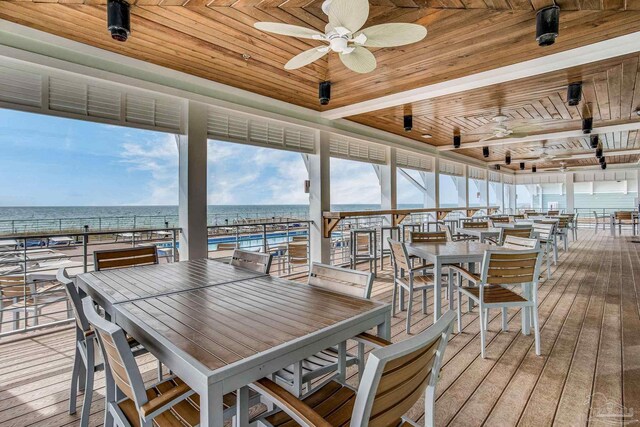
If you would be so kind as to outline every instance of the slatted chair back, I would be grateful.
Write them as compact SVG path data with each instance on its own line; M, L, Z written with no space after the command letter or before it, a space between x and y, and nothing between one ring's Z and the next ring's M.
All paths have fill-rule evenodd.
M489 228L489 223L486 221L467 221L462 223L462 228L467 229Z
M425 393L429 398L435 391L445 351L455 318L455 312L450 310L433 325L425 331L404 341L371 351L358 390L350 424L352 426L384 427L401 425L403 417ZM424 416L433 421L433 413L427 408Z
M369 253L370 249L370 236L367 234L356 233L356 253Z
M500 232L499 241L501 245L505 242L506 238L510 236L522 238L531 238L533 233L533 227L528 227L524 228L502 228Z
M262 253L246 251L236 249L234 250L230 264L234 266L244 268L253 271L267 274L269 273L272 261L272 255L267 253Z
M292 241L295 242L306 242L308 240L307 236L292 236Z
M32 287L28 285L25 285L24 276L20 275L21 276L4 276L0 277L0 298L4 299L23 298L29 298L32 293Z
M103 357L108 368L107 370L108 380L113 380L122 393L132 400L138 409L148 401L143 381L139 370L126 338L124 331L119 327L113 323L99 316L90 297L86 297L82 299L82 306L85 314L90 324L97 332L102 349Z
M552 239L552 237L555 232L556 226L556 222L547 222L541 221L543 222L535 222L533 225L533 232L535 236L542 241L546 241Z
M539 248L539 243L538 239L527 238L512 236L507 236L503 243L502 247L509 249L516 250L530 250Z
M614 218L618 221L632 221L633 219L633 212L629 211L618 211L614 212Z
M481 283L489 285L513 285L531 283L537 282L538 278L542 252L538 249L530 250L512 250L508 251L500 250L489 250L485 252L483 260L483 270L481 276Z
M157 249L154 245L147 247L142 247L126 249L121 249L97 251L94 252L94 267L96 271L146 265L158 264L158 258Z
M408 271L411 269L409 260L409 256L405 245L398 241L388 238L388 242L391 252L392 262L397 272L399 270L403 270Z
M515 214L513 215L510 216L515 220L520 219L525 219L525 215L523 214Z
M547 216L556 216L560 214L560 211L558 210L550 210L547 212Z
M307 262L307 256L308 258L307 249L307 245L301 244L290 244L288 246L289 262L292 263L302 264Z
M85 333L85 334L91 331L90 326L83 309L80 296L75 285L68 275L65 268L60 268L57 273L56 280L62 284L64 288L71 306L74 313L76 323L79 329Z
M562 215L564 216L558 216L558 223L557 227L560 229L564 229L568 228L570 223L572 219L571 217Z
M448 242L446 232L442 231L437 232L410 232L410 241L413 243L422 243L426 242L431 243L444 243Z
M237 244L235 243L218 243L216 247L216 251L221 251L234 250L237 248Z
M492 225L494 224L503 223L510 223L510 218L507 216L498 216L494 217L491 217L490 220L489 220Z
M373 283L373 274L370 272L348 269L317 263L313 263L310 270L308 278L308 284L314 286L356 297L370 299Z

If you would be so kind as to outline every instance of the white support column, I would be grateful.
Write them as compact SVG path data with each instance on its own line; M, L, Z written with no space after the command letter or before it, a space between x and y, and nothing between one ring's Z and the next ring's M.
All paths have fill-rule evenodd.
M636 187L635 190L637 193L635 206L636 208L640 208L640 167L637 171Z
M330 264L331 238L324 238L323 231L323 211L330 211L330 134L325 131L319 131L316 146L316 152L308 157L308 165L310 185L309 201L310 209L310 218L313 222L310 227L310 257L312 262L318 262Z
M468 182L469 180L468 176L469 176L468 166L464 165L464 175L460 177L456 177L458 194L458 206L464 207L469 206L469 187Z
M504 175L500 173L500 182L499 189L500 193L498 196L500 207L501 212L504 213L508 212L508 208L505 204L505 190Z
M574 172L566 172L565 175L566 209L566 213L573 213L575 208L574 185Z
M381 189L381 209L385 210L397 208L397 177L396 154L396 148L387 148L387 164L379 166L379 177Z
M431 172L420 172L420 174L425 191L423 193L423 207L428 208L433 208L437 207L437 200L438 196L437 187L437 178L438 174Z
M179 137L179 224L181 228L179 253L181 261L206 258L208 254L207 209L207 109L206 105L189 100L186 121L187 125L186 134Z
M440 186L440 175L439 162L439 158L435 158L434 161L434 193L435 207L438 208L440 207L440 192L439 194Z
M517 213L517 201L516 199L517 195L515 179L514 178L514 182L509 188L509 203L511 210L512 213Z

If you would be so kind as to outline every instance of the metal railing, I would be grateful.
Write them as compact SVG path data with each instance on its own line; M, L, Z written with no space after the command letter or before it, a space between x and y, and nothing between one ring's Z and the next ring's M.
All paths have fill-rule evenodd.
M126 229L110 231L90 231L89 227L84 227L83 232L73 234L62 233L35 234L15 236L3 236L0 240L0 337L69 322L73 319L73 314L68 305L65 291L56 280L56 274L59 268L64 267L73 276L93 269L93 251L98 250L151 245L158 247L160 262L173 262L178 260L177 245L179 228L171 228Z
M216 225L208 227L209 241L209 258L213 259L226 260L231 257L234 248L250 251L269 253L273 256L271 275L284 276L309 272L310 246L311 241L310 228L312 221L306 220L284 220L276 218L269 221L246 221L242 224Z

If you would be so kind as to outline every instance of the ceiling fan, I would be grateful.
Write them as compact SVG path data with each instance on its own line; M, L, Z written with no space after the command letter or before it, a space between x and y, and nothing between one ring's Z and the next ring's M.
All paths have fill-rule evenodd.
M526 133L520 133L516 132L512 129L507 126L506 122L509 121L509 117L499 114L490 119L495 123L491 130L491 134L479 140L479 142L483 142L491 140L506 138L508 137L513 138L521 138L529 135Z
M543 170L549 172L556 171L563 172L563 173L571 170L571 168L569 168L566 166L566 162L562 161L560 163L561 166L558 168L546 168Z
M425 38L428 32L422 25L405 23L390 23L377 25L361 30L369 15L369 0L325 0L322 6L322 10L328 17L328 22L323 33L315 29L277 22L258 22L254 24L255 28L264 31L287 36L310 39L327 42L327 46L315 47L297 55L287 62L284 68L290 70L303 67L323 57L332 51L338 53L341 60L346 67L358 73L367 73L373 71L377 65L375 57L366 47L395 47L417 42Z
M562 155L558 155L547 152L546 141L543 141L541 145L541 150L540 155L521 158L516 158L513 160L517 161L540 162L544 162L570 159L572 156L568 154Z

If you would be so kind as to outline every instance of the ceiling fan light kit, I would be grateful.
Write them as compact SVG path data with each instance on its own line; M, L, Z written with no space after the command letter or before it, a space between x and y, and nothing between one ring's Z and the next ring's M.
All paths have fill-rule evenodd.
M331 82L329 81L323 81L319 83L319 100L321 105L328 105L331 97Z
M582 130L584 134L590 134L593 128L593 120L592 116L587 118L583 118L582 123Z
M558 36L559 30L560 8L554 4L554 5L538 10L536 17L536 40L540 46L549 46L553 44Z
M324 46L311 48L297 55L287 62L284 69L291 70L306 66L332 52L339 54L339 58L346 67L357 73L370 73L377 67L376 57L366 48L384 48L402 46L418 42L425 38L427 34L426 28L422 25L406 23L386 23L362 29L369 16L369 0L326 0L322 5L322 10L328 17L328 23L325 27L324 33L314 29L277 22L258 22L253 25L259 30L292 37L311 39L328 43Z
M413 127L413 116L411 115L406 115L403 117L404 129L407 132L411 132L411 131Z
M567 89L567 101L569 106L576 106L580 104L582 93L582 82L576 82L570 84Z
M107 27L113 39L120 42L125 42L128 38L130 34L130 4L123 0L107 0Z

